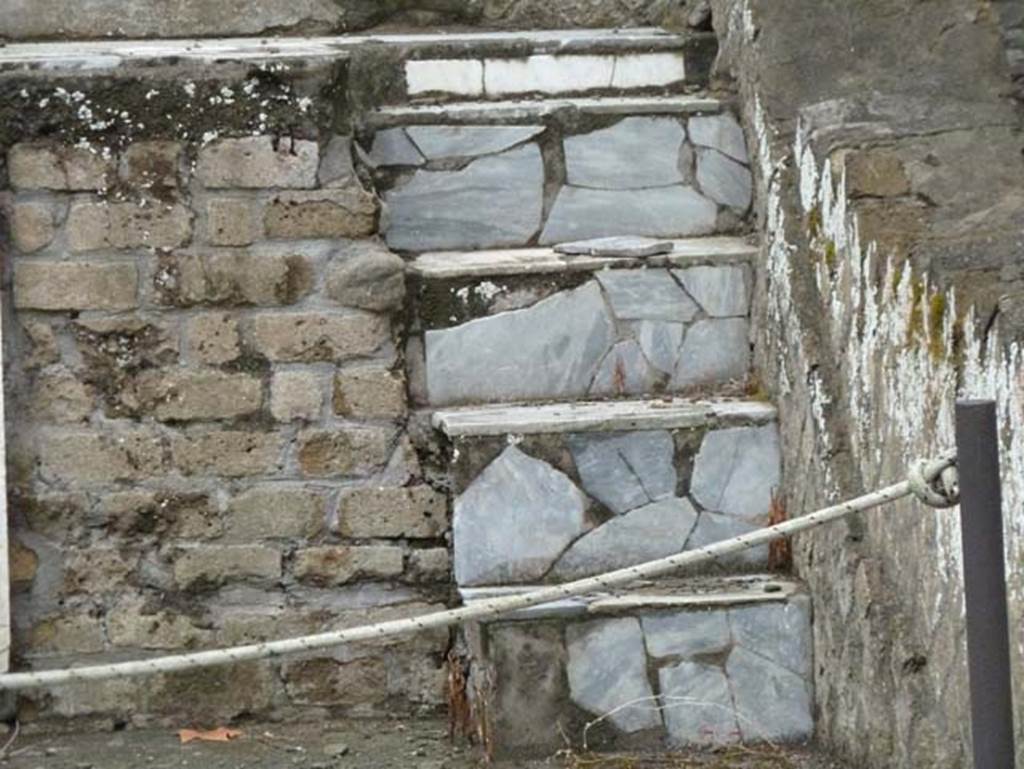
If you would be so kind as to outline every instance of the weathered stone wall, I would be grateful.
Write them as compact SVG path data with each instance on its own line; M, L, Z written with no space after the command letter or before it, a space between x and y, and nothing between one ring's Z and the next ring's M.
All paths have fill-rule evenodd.
M654 25L688 19L700 0L560 0L556 4L545 0L299 0L287 3L270 0L170 0L89 0L83 4L62 0L7 0L0 22L0 38L21 39L80 39L232 36L237 35L323 35L355 32L382 25L410 28L441 25L484 26L511 29L633 26Z
M1021 466L1024 460L1019 347L999 342L1019 335L1020 136L998 26L989 6L972 2L773 3L754 1L716 3L716 22L725 42L719 75L738 79L759 161L764 241L756 327L760 330L757 355L764 380L780 408L788 510L801 513L902 478L908 462L951 446L952 404L957 393L998 397L1004 438L1007 549L1015 662L1021 663L1021 616L1024 605ZM814 599L818 737L862 767L962 767L970 765L958 517L905 502L798 540L795 556Z
M396 343L404 295L403 262L376 239L380 205L353 172L350 139L332 125L333 103L303 95L330 89L330 78L310 81L257 70L235 79L74 83L30 78L3 86L26 116L9 129L18 139L2 149L5 291L6 383L15 666L25 668L60 667L301 634L436 608L449 600L445 497L426 484L407 435L406 387ZM23 723L51 715L106 724L166 717L207 723L240 715L314 713L391 714L436 708L442 704L447 632L395 643L364 645L304 659L25 695L17 706Z

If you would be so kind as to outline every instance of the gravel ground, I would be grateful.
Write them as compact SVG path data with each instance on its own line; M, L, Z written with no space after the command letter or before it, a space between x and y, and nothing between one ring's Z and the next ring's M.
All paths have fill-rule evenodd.
M227 743L194 742L182 745L174 731L145 730L71 735L21 737L12 744L0 764L3 769L255 769L475 769L486 766L472 750L451 745L446 738L446 725L438 721L373 721L365 720L307 724L249 724L239 727L244 735ZM804 750L775 751L743 748L718 753L648 756L560 756L538 762L500 762L493 769L538 769L544 768L594 769L843 769L841 765Z

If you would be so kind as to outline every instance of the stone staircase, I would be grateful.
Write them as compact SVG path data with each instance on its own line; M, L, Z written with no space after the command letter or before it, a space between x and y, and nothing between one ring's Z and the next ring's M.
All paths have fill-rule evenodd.
M773 406L745 399L750 371L750 301L757 250L745 236L753 189L743 133L727 103L700 92L710 59L706 41L646 30L632 32L533 33L391 41L389 72L359 130L357 155L386 205L383 231L390 247L408 256L412 303L408 310L406 359L413 401L427 412L447 449L455 578L463 601L574 579L715 542L766 524L780 479L779 441ZM752 741L803 741L813 734L809 600L798 583L768 574L768 553L763 548L671 581L539 607L464 629L476 723L492 753L505 756L549 755L569 743L604 749L658 749ZM566 250L559 244L613 236L645 236L665 243L591 244Z

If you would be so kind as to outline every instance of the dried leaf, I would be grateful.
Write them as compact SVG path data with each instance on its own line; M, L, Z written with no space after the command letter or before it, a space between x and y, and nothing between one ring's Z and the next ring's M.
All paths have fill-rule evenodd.
M211 742L228 742L243 735L243 732L224 727L220 727L215 729L206 731L189 729L183 729L178 731L178 735L181 743L184 744L194 741Z

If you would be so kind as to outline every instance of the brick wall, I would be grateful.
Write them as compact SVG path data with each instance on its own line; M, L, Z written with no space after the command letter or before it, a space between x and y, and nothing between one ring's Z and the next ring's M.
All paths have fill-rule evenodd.
M444 604L449 583L445 498L425 484L406 431L406 391L393 323L404 297L403 261L375 240L379 203L355 178L347 136L296 139L259 135L197 143L136 139L115 150L42 140L15 144L6 155L10 191L0 198L9 225L13 308L7 307L10 499L15 666L51 667L253 641L407 614ZM270 712L285 714L322 708L357 714L436 708L442 701L446 632L389 645L370 645L276 665L254 664L216 672L26 696L18 707L23 720L53 715L120 721L186 714L199 721Z

